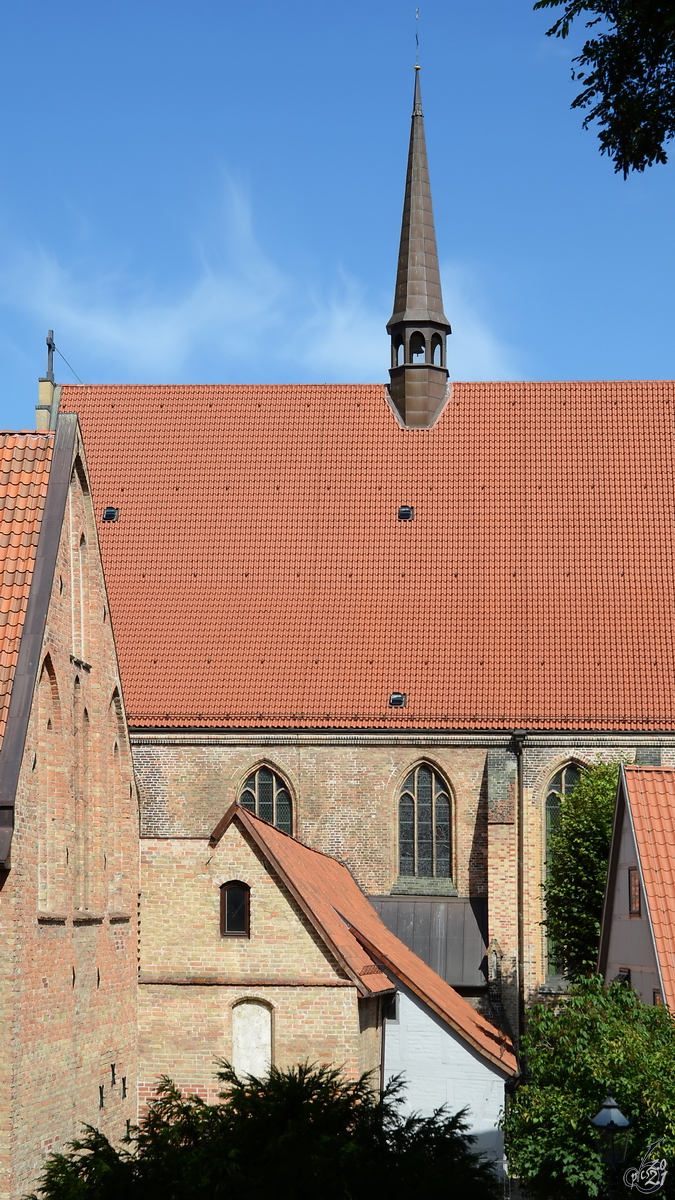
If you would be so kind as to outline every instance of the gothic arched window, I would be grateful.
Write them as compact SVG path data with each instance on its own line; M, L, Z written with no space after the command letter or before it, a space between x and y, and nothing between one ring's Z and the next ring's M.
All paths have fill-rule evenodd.
M580 767L571 761L560 768L550 781L546 790L545 807L545 821L546 855L548 859L550 839L558 821L562 803L579 781L581 773ZM563 971L563 963L560 955L551 939L547 938L546 944L549 975L561 975ZM548 873L548 863L546 869Z
M259 817L287 833L292 834L292 805L290 791L284 780L268 767L261 767L246 779L239 798L239 804Z
M572 762L565 764L551 779L547 788L545 805L546 821L546 840L547 850L550 837L557 823L560 812L561 804L565 797L573 790L580 778L581 771L577 764Z
M399 802L399 854L400 876L407 876L451 878L451 811L450 790L444 779L427 764L421 764L412 771L403 784Z

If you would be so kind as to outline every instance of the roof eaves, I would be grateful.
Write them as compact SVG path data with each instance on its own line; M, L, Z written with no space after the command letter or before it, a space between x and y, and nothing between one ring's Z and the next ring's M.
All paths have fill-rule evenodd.
M499 1052L493 1051L470 1033L464 1025L453 1019L445 1009L434 1001L412 976L391 959L383 950L372 943L351 921L347 921L348 926L357 939L375 960L379 959L391 973L395 975L448 1025L473 1047L477 1052L497 1066L508 1076L516 1073L517 1065L513 1051L507 1048L508 1037L495 1028L494 1041L500 1045ZM508 1065L504 1058L505 1054L513 1061Z
M653 898L656 903L657 897L652 897L650 888L646 886L645 874L642 861L643 847L636 828L632 809L630 792L624 767L622 763L621 772L625 789L627 812L636 850L641 890L644 897L652 942L654 948L657 970L664 1004L671 1009L675 1006L675 998L670 987L666 987L661 956L661 939L657 938L652 917L651 904ZM669 982L673 973L669 971Z
M610 853L601 923L601 935L598 954L598 962L597 967L598 973L604 977L607 965L610 935L610 927L613 905L613 899L616 882L623 822L626 805L626 780L623 763L620 767L610 849Z

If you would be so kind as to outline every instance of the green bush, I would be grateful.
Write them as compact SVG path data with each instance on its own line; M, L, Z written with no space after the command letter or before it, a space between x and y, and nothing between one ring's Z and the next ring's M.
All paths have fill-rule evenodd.
M184 1096L168 1079L163 1080L145 1118L122 1149L115 1149L102 1134L90 1127L66 1154L52 1156L46 1167L38 1194L51 1200L209 1200L379 1200L400 1194L415 1200L428 1200L429 1193L474 1200L497 1200L501 1193L491 1166L473 1152L462 1112L450 1117L441 1109L430 1118L402 1117L399 1108L402 1085L396 1081L381 1098L372 1091L366 1075L353 1084L337 1069L304 1065L284 1071L273 1068L266 1079L239 1079L225 1062L217 1075L225 1087L219 1103L211 1106L194 1096Z
M623 1114L634 1119L627 1161L636 1166L651 1143L663 1137L661 1154L672 1161L675 1154L675 1020L666 1008L645 1006L625 983L613 982L606 988L598 975L578 981L556 1010L546 1006L533 1006L528 1015L528 1031L521 1045L527 1067L524 1081L508 1103L503 1125L511 1173L519 1178L527 1194L540 1200L579 1200L606 1195L606 1171L590 1118L599 1110L610 1087ZM670 1178L662 1195L673 1197L675 1190Z

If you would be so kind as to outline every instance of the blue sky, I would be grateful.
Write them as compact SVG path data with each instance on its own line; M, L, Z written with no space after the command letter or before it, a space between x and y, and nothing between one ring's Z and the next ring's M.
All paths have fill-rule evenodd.
M113 4L80 0L4 5L0 19L1 165L0 210L0 416L5 427L31 427L47 327L53 327L61 350L84 382L225 382L374 381L387 379L386 321L391 311L413 85L415 5L402 0L340 0L339 4L261 0L118 0ZM446 310L453 326L449 358L454 379L672 378L675 374L674 166L669 164L623 182L571 110L570 57L582 33L564 43L543 36L552 16L532 11L530 0L421 0L420 57L428 146ZM57 358L57 379L74 380Z

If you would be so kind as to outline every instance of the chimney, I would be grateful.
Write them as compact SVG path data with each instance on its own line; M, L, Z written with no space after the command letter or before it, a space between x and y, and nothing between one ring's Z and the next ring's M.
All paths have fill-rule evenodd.
M55 347L53 330L49 330L46 340L48 351L47 371L45 376L40 378L38 382L38 403L36 407L36 431L41 432L49 431L52 426L52 410L55 388L54 384L53 355Z

